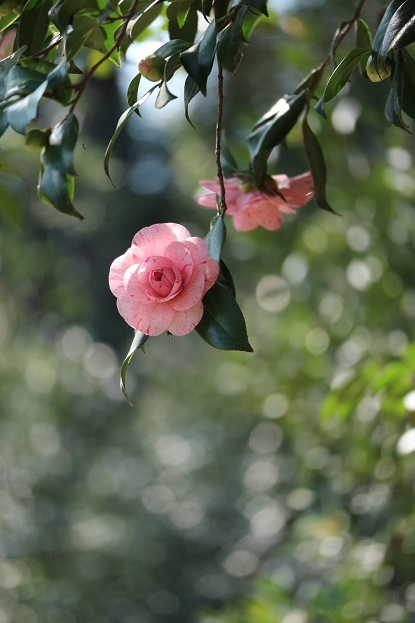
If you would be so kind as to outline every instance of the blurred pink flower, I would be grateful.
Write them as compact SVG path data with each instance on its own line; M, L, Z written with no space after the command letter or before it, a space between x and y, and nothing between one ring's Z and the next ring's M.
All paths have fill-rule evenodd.
M13 52L14 43L17 32L17 29L14 28L6 32L0 39L0 61L11 55Z
M219 269L218 263L209 257L206 243L200 238L191 236L187 229L179 224L165 223L143 228L134 236L131 248L112 263L109 276L110 289L117 298L117 305L119 312L129 325L147 335L156 336L167 330L178 337L191 332L201 320L203 313L202 297L213 285L218 277Z
M278 230L282 224L281 212L290 213L295 213L294 209L305 205L313 196L313 181L310 171L296 177L290 178L284 174L272 176L272 179L279 194L269 194L243 182L237 178L231 178L225 179L227 214L232 216L235 229L239 231L249 231L261 226L269 230ZM217 180L201 180L200 184L211 192L198 197L197 200L200 205L211 208L216 208L216 194L220 194L219 184Z

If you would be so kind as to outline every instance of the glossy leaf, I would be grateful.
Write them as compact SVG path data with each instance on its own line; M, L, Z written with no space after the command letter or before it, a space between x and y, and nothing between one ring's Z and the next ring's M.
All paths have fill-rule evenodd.
M127 102L130 107L134 105L137 100L138 96L138 92L139 86L141 79L141 75L139 72L131 81L128 87L127 92ZM139 109L136 109L136 113L141 116Z
M403 66L403 90L402 109L407 115L413 119L415 119L415 61L410 54L407 53L406 50L402 50Z
M132 343L128 353L122 364L120 372L120 387L124 396L129 404L133 407L133 404L129 397L127 392L125 383L127 370L130 363L135 353L140 349L144 350L144 345L147 340L149 336L136 330L135 335Z
M74 150L77 142L79 131L79 124L75 115L71 112L63 122L55 126L52 131L49 138L49 143L43 155L43 162L46 167L51 167L62 172L70 173L76 175L73 162L74 156Z
M210 230L205 237L205 241L208 247L208 255L212 258L219 263L223 247L226 237L226 227L224 222L222 218L218 215L211 220L210 226Z
M97 27L95 19L90 16L85 15L75 16L74 26L67 35L66 40L66 51L67 59L69 60L73 59L82 48L90 35Z
M73 175L67 174L50 166L42 172L39 184L39 197L47 204L61 212L78 218L82 220L83 216L74 208L72 201L74 190L74 179Z
M218 38L217 56L219 62L225 69L231 73L235 73L242 59L242 49L243 39L242 26L249 7L245 5L240 7L235 19L229 26L219 33Z
M261 12L250 9L246 14L242 26L242 37L244 42L249 43L253 32L263 17L263 15Z
M220 271L218 279L218 283L223 287L230 292L230 293L235 299L236 293L234 282L231 274L225 262L221 258L220 263Z
M398 52L394 68L391 87L385 108L385 113L386 119L398 127L409 133L411 133L407 124L403 121L401 113L404 93L403 74L403 62L401 53Z
M355 34L356 48L365 49L372 49L372 36L369 27L365 21L360 17L355 24ZM365 63L361 62L359 64L359 72L363 77L367 77L366 67Z
M23 46L10 56L0 61L0 99L4 99L7 86L7 79L8 75L12 69L16 66L20 58L25 51L27 46Z
M157 18L160 14L164 5L160 2L154 5L150 8L144 12L135 24L132 35L133 35L134 40L137 40L143 33Z
M53 0L29 0L23 10L19 20L19 26L17 40L18 47L27 46L27 53L31 56L41 52L49 27L49 19L48 12L53 4Z
M394 0L388 7L385 13L373 40L373 49L375 53L379 55L381 61L384 62L389 51L394 50L399 50L415 41L415 5L413 0Z
M294 126L305 105L306 97L306 93L302 92L296 95L289 95L279 99L273 107L257 122L248 138L248 143L252 161L262 151L266 151L275 147L284 139Z
M166 14L170 22L177 26L179 29L183 28L190 10L193 0L174 0L167 8Z
M25 97L10 105L7 110L7 116L8 122L13 129L20 134L24 134L27 126L31 121L37 117L37 112L39 103L47 87L47 81L45 81L40 85L34 91Z
M248 339L244 317L239 307L231 293L217 282L205 295L203 299L204 311L202 319L196 327L198 334L210 345L215 348L225 350L235 350L249 352L253 351Z
M233 9L237 7L247 6L249 8L260 11L264 15L268 17L267 0L231 0L229 7L229 9Z
M371 53L371 49L363 49L359 48L351 51L346 56L338 65L330 77L325 88L323 95L315 107L315 109L322 117L327 118L324 106L326 102L328 102L337 96L347 83L356 66L363 60L367 60Z
M161 85L159 93L156 99L155 106L158 109L160 109L167 105L171 101L172 101L178 97L170 92L165 81L163 81Z
M99 8L97 0L58 0L51 8L49 12L49 17L61 33L65 31L68 25L73 22L73 18L79 11L92 10L98 10Z
M190 102L200 91L199 87L197 85L193 79L188 75L185 80L184 93L185 116L188 122L194 127L190 119L189 114L189 110L188 110Z
M201 38L191 47L187 50L181 53L181 60L184 67L187 72L197 84L203 94L206 95L206 86L208 77L212 68L214 58L216 49L216 25L214 19L210 24Z
M311 129L308 123L307 117L305 117L303 121L302 126L304 145L310 168L313 177L315 197L318 206L323 209L334 213L334 211L329 204L326 197L326 179L327 177L325 160L323 152L317 138Z
M106 174L113 184L109 171L109 163L112 151L116 141L119 135L125 126L132 114L148 99L152 92L156 89L158 85L155 85L139 100L132 106L123 113L119 119L115 130L113 135L110 140L105 153L104 158L104 169Z
M142 32L140 25L140 20L145 19L145 14L158 4L164 0L154 0L148 4L138 11L133 18L129 22L126 33L129 38L133 41L138 35L137 33Z
M17 20L19 16L15 13L14 12L10 12L7 16L4 16L0 17L0 33L2 32Z
M182 52L190 48L190 42L180 39L173 39L164 44L154 52L159 56L161 56L166 59L171 56L178 52Z
M197 34L198 28L198 13L195 7L192 6L191 10L187 13L186 19L182 27L180 27L172 22L169 21L168 27L169 35L171 39L178 38L183 39L187 41L191 44L194 40Z

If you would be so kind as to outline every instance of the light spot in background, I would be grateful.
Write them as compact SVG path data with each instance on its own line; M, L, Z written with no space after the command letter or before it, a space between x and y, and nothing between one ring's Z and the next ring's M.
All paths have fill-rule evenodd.
M323 354L327 349L329 345L330 341L329 337L327 333L324 329L320 328L315 328L310 331L307 335L305 339L305 345L310 354L317 356Z
M184 501L175 505L169 512L172 523L177 527L181 529L191 529L201 524L204 519L204 512L200 505L191 501Z
M262 454L273 453L278 449L282 442L283 438L283 431L279 426L275 424L261 423L254 427L249 438L249 446L255 453Z
M222 597L227 592L228 588L228 582L226 578L218 574L211 573L213 574L207 574L202 576L196 580L195 587L196 590L199 594L208 599L217 599ZM215 622L217 621L215 618Z
M347 230L346 237L349 247L355 251L359 252L363 252L367 250L370 244L370 236L368 232L362 227L358 226L352 226Z
M325 295L322 299L319 306L319 312L322 317L327 321L331 323L337 322L341 318L343 311L343 301L342 297L334 293L330 292Z
M282 618L281 623L306 623L307 619L308 619L308 615L306 611L299 609L294 609L290 611Z
M180 602L178 598L172 593L168 591L158 591L149 596L147 601L148 605L153 612L157 614L163 615L167 615L172 614L178 610L180 606Z
M293 253L287 256L283 263L281 271L284 278L290 283L294 285L300 284L304 280L307 275L309 268L309 264L306 258L302 255Z
M415 290L407 290L403 295L401 301L401 307L402 311L407 317L412 319L415 318Z
M350 284L353 288L357 290L362 291L366 290L370 285L372 281L372 275L369 267L366 262L358 260L352 260L346 269L346 273L347 279Z
M154 447L157 458L163 465L174 466L180 466L186 464L192 457L192 450L189 442L179 435L166 435L159 438L155 443Z
M274 486L278 480L279 475L277 466L273 462L262 460L264 461L255 461L249 466L245 472L243 480L244 484L246 487L255 491L264 491Z
M315 225L311 225L305 229L302 236L304 243L312 252L319 253L323 252L327 247L328 242L327 235L325 231L319 227Z
M406 612L402 605L397 603L390 603L383 607L380 616L380 620L384 623L396 623L401 621L405 618Z
M410 411L415 411L415 390L413 390L405 395L403 399L403 403L405 408Z
M313 492L309 489L303 488L296 488L291 491L288 495L286 499L286 503L288 507L294 510L299 511L305 510L311 506L313 502L315 496Z
M259 565L259 559L257 555L247 550L236 550L229 555L224 561L223 566L229 574L235 577L244 577L253 573Z
M287 413L289 406L289 400L284 394L280 393L274 393L266 397L262 405L262 413L264 417L271 419L275 419L279 418L283 416Z
M83 364L86 371L88 373L96 379L103 380L110 378L115 372L117 368L117 359L113 350L105 344L95 343L90 345L85 353L83 360Z
M22 576L19 570L17 565L10 561L4 561L0 563L0 586L6 589L13 589L20 585L23 580Z
M76 549L86 551L90 550L111 548L122 540L125 530L124 522L119 518L113 515L106 514L98 516L85 518L72 525L70 529L72 546Z
M225 395L232 396L237 395L245 391L250 387L252 378L248 368L238 364L230 362L226 362L219 365L216 375L216 385L218 392Z
M30 437L32 446L37 452L46 456L56 454L60 449L60 441L58 432L52 425L39 423L34 425L30 429Z
M415 427L405 432L399 439L397 445L397 450L398 454L403 455L409 454L415 450Z
M415 189L415 182L410 174L406 173L406 172L389 169L386 169L383 174L384 182L387 185L392 189L397 191L402 195L409 197L413 197Z
M386 154L387 162L392 166L397 169L401 170L406 171L410 169L412 165L412 156L407 150L400 147L393 147L386 150Z
M347 97L343 97L336 105L333 110L331 119L333 127L339 134L346 135L351 134L354 132L356 124L361 112L361 105L357 100Z
M403 352L406 347L408 343L408 339L406 335L403 331L395 330L388 334L387 339L388 348L392 355L399 355Z
M283 311L289 304L291 297L288 285L286 281L280 277L275 275L266 275L259 282L256 289L256 296L258 304L266 311L273 313L277 313Z
M66 329L58 338L58 345L63 355L68 359L77 363L81 361L85 353L91 344L92 343L92 339L89 333L83 328L77 326L73 326Z
M275 536L285 527L286 521L286 516L284 511L276 501L271 501L261 509L251 518L250 523L252 533L254 537L260 540L262 539L266 540Z
M336 536L328 536L322 540L319 547L319 551L321 555L328 558L337 556L341 551L343 547L344 541L342 537Z
M156 484L145 488L142 492L141 497L143 503L146 509L151 512L157 514L163 514L172 509L175 502L175 495L171 489L163 485Z

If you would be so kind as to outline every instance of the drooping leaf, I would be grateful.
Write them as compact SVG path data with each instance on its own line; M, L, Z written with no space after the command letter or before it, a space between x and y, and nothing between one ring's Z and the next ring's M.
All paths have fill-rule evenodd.
M365 49L372 49L372 36L368 24L360 17L355 24L355 34L356 48ZM363 77L367 77L367 75L365 63L361 62L359 64L359 72Z
M131 81L128 87L127 92L127 102L130 107L134 105L137 100L138 96L138 92L139 86L141 79L141 75L139 72ZM139 109L136 109L136 113L141 117Z
M263 14L257 10L251 9L246 13L242 26L242 37L244 42L249 43L251 38L252 34L256 27L263 18Z
M0 32L2 32L12 24L19 18L18 14L13 12L11 12L6 16L4 16L0 17Z
M246 6L249 8L260 11L264 15L268 18L267 0L231 0L229 7L229 10L237 7Z
M351 51L346 56L338 65L330 77L328 81L323 94L318 103L316 104L315 109L322 117L327 118L324 106L326 102L328 102L337 96L347 83L356 66L363 60L367 60L371 54L371 50L358 48Z
M160 1L159 3L155 4L150 8L144 12L136 22L134 27L132 33L133 40L137 40L150 25L155 21L162 11L163 5Z
M8 99L16 95L21 96L29 94L39 87L45 80L45 75L38 71L19 65L17 65L8 72L5 85L6 87L4 95L5 99Z
M235 73L242 59L242 51L243 37L242 28L245 17L249 9L249 7L245 5L239 8L235 20L231 22L232 23L219 33L218 38L217 55L219 63L228 71L231 73Z
M215 348L225 350L235 350L249 352L253 351L248 339L244 317L239 307L231 293L217 282L205 295L203 299L204 311L203 316L200 322L196 327L198 334L210 345Z
M387 8L376 33L372 45L375 55L379 55L381 62L385 62L388 52L392 50L399 50L415 41L415 5L413 0L393 0Z
M42 171L38 187L40 199L45 203L61 212L78 218L82 220L83 216L75 209L72 202L74 191L74 179L73 175L68 174L49 167Z
M385 108L385 113L386 119L398 127L409 133L411 133L407 124L403 121L401 113L404 93L403 72L403 61L401 52L398 52L394 68L391 87Z
M43 162L46 167L51 167L57 170L74 175L76 174L74 167L74 150L77 142L79 131L79 124L75 115L71 112L62 123L56 125L51 132L47 146L43 155Z
M49 24L48 10L53 6L53 0L29 0L23 10L19 20L19 26L17 38L18 47L27 46L27 53L31 56L37 54L42 50L45 39L47 35Z
M216 25L214 19L208 27L200 39L191 47L187 50L181 53L181 60L184 67L187 72L197 84L203 95L206 95L206 87L208 77L212 68L214 58L216 49Z
M326 165L323 152L317 138L311 129L308 123L307 117L305 115L302 125L304 144L305 149L313 179L314 185L315 198L317 203L322 209L335 213L327 201L326 192L326 182L327 176L326 169Z
M26 49L26 45L18 50L10 56L0 61L0 99L4 99L7 86L7 77L10 71L16 66L19 59Z
M101 25L99 25L95 20L95 28L91 31L89 33L84 43L85 47L98 51L102 54L106 54L112 50L108 58L119 68L121 64L119 51L117 49L113 49L115 42L115 34L118 28L117 22Z
M188 75L185 80L184 93L185 116L188 122L194 127L190 119L189 114L189 110L188 110L190 102L200 91L199 87L197 85L193 79Z
M190 48L190 43L187 41L179 39L173 39L164 44L159 48L155 52L155 54L162 57L166 59L174 54L178 52L182 52Z
M33 92L10 105L7 109L7 117L9 125L17 132L23 135L27 126L31 121L37 117L37 112L39 103L47 87L47 81L44 81L41 85L36 88Z
M58 0L51 8L49 11L49 17L61 33L64 32L69 24L73 23L73 17L80 11L90 10L94 9L99 10L97 0Z
M208 247L208 255L212 258L219 263L221 256L222 249L226 238L226 227L224 222L222 218L218 215L211 220L210 226L210 230L204 239Z
M412 57L406 50L402 50L403 66L403 90L402 109L407 115L413 119L415 119L415 61Z
M167 16L169 20L168 27L170 39L183 39L192 44L197 33L198 25L198 15L194 0L176 0L170 4L167 10Z
M112 151L116 141L119 135L125 126L132 114L148 99L152 92L156 89L158 85L155 85L145 94L133 105L123 113L119 119L115 130L113 135L110 140L105 153L104 158L104 169L106 174L113 184L109 171L109 163Z
M125 382L128 366L137 350L140 349L144 350L143 347L149 336L136 330L135 335L132 343L128 353L122 364L120 372L120 387L124 396L129 404L133 407L133 404L128 395Z
M141 8L129 22L127 28L126 34L133 42L137 35L138 37L137 32L142 32L140 29L140 20L145 19L145 14L158 4L163 2L163 0L153 0Z
M220 263L220 271L218 279L218 283L223 287L235 298L236 296L236 292L234 282L230 271L224 261L221 258Z
M284 139L294 126L305 105L306 97L305 91L295 95L288 95L278 100L274 106L264 115L258 121L248 137L248 144L252 161L260 152L270 150L276 146Z
M155 108L160 109L167 105L171 101L178 98L177 96L170 92L165 81L163 81L161 85L160 90L155 103Z

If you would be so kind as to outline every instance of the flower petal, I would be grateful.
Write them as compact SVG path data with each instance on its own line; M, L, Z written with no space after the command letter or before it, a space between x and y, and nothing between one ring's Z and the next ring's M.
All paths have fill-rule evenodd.
M276 180L279 188L289 207L302 207L314 196L313 179L310 171L303 174L292 178L288 178L289 184L290 185L281 187L279 181ZM280 206L280 209L285 212L284 206ZM275 176L275 178L280 176Z
M203 311L204 309L201 301L193 307L184 311L177 311L170 322L168 329L173 335L182 336L191 332L199 323L203 315Z
M203 267L205 280L204 290L203 295L213 286L217 279L219 274L219 264L212 258L208 257L207 260L206 265Z
M109 285L112 293L118 298L125 300L129 300L130 297L126 291L123 280L124 280L124 274L131 265L135 263L130 248L126 253L114 260L110 267L109 280Z
M189 280L193 271L193 261L192 256L188 248L181 242L176 241L169 244L164 253L165 257L169 259L180 272L182 277L183 283L186 284Z
M169 326L176 312L171 307L169 303L152 303L147 305L141 304L134 300L126 301L117 300L117 306L120 314L129 325L149 336L157 336L169 329Z
M133 251L138 260L142 261L151 256L163 256L166 248L170 243L179 240L184 240L190 237L189 231L184 227L178 224L172 223L164 223L162 224L157 224L141 229L134 237L132 243Z
M186 310L192 307L202 299L204 292L205 280L202 271L196 271L192 276L187 284L177 296L173 299L170 302L171 307L177 311L181 311Z

